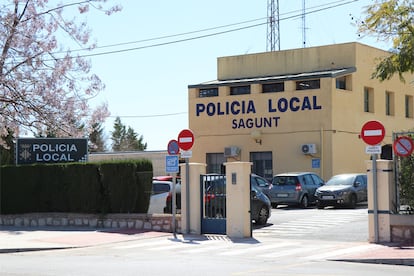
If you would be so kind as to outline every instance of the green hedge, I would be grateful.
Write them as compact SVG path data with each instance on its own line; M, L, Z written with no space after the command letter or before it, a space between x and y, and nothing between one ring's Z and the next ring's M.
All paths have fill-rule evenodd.
M42 164L19 166L5 166L1 168L0 183L0 214L12 214L36 212L65 212L88 213L147 213L151 191L153 174L151 161L144 159L131 161L92 163L73 163L46 165Z

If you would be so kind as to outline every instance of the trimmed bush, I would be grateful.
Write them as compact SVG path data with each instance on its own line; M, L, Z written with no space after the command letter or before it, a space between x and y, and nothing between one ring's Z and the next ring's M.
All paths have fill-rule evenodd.
M152 163L148 160L137 160L117 162L56 164L50 165L41 164L20 166L5 166L1 168L0 181L0 213L7 214L38 212L64 212L87 213L146 213L148 207L152 181Z

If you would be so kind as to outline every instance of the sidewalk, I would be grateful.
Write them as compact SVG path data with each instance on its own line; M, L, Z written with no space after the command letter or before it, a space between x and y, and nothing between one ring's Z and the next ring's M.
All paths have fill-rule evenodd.
M399 265L414 266L414 246L402 246L395 244L390 243L388 244L377 244L377 247L365 252L356 253L345 255L340 259L334 259L338 261L357 262L362 263L386 264L395 265Z
M59 228L46 228L42 229L36 228L26 228L0 227L0 254L30 251L51 250L92 246L117 242L121 242L162 237L171 237L173 233L163 232L121 229L113 230L82 229L70 228L65 229ZM414 246L400 246L393 244L374 244L373 249L362 251L354 250L344 251L344 253L340 258L328 259L335 261L340 261L383 264L400 265L414 266Z
M0 227L0 253L7 253L44 250L72 248L91 246L133 240L145 239L172 235L172 233L127 229L96 229L74 228L66 228L62 230L62 228L26 228L4 227Z

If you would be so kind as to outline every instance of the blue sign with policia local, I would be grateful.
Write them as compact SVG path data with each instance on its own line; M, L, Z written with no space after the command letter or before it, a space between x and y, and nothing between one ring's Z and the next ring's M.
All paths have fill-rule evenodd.
M87 139L83 138L18 138L16 145L16 164L50 163L84 162L88 160L88 146Z

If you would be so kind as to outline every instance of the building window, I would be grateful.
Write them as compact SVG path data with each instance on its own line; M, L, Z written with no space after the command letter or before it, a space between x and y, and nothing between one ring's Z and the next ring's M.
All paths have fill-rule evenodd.
M389 116L394 116L394 93L392 92L386 91L385 94L385 101L386 107L385 105L386 111L386 115Z
M284 87L284 82L280 82L276 83L270 83L262 84L262 92L265 93L279 92L283 92L285 88Z
M205 89L200 89L199 92L199 96L200 98L207 97L214 97L218 96L218 88L207 88Z
M225 174L224 164L226 161L225 157L223 152L221 153L207 153L206 156L206 165L207 163L206 172L208 173L212 173Z
M245 85L247 86L238 86L230 87L230 95L237 95L250 94L250 85Z
M372 88L364 87L364 112L368 112L373 113L374 111L374 95L373 90Z
M351 76L343 76L335 79L335 85L336 89L349 90L351 90Z
M407 95L405 95L405 117L408 118L413 118L413 96Z
M252 172L269 180L271 180L273 176L273 171L272 152L251 152L250 155L250 162L252 162Z
M316 79L318 80L308 80L296 81L296 90L303 90L316 89L320 89L320 79Z

